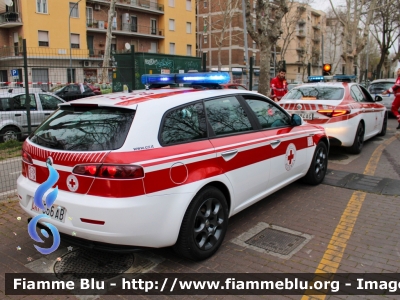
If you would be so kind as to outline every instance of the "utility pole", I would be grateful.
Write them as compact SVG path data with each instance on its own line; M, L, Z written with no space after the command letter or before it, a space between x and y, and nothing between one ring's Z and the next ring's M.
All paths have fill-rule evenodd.
M367 86L368 69L369 59L369 46L368 48L369 44L368 46L369 42L369 36L368 34L367 45L366 43L366 48L365 48L367 52L366 55L366 66L365 81L365 86Z
M245 52L244 55L245 60L246 76L246 85L247 87L248 80L247 80L249 75L248 72L249 72L248 65L248 49L247 32L246 15L246 11L245 0L242 0L242 7L243 21L244 39Z
M116 0L111 0L109 12L108 10L108 20L107 27L106 40L104 57L102 67L103 67L102 72L102 80L101 78L102 83L104 83L108 82L108 71L110 64L110 54L111 50L112 34L112 26L113 20L115 13ZM131 47L131 51L135 51L132 49Z

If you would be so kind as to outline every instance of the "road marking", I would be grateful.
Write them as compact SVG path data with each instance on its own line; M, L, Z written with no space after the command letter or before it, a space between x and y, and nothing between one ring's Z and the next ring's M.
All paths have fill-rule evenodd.
M315 272L314 282L318 280L332 280L333 274L337 272L349 239L350 237L363 203L367 194L365 192L355 191L352 195L347 205L333 234L325 252ZM364 171L364 175L374 175L383 150L400 136L400 134L396 134L396 135L385 141L377 147L371 156L369 161L366 166ZM308 289L301 298L302 300L311 299L325 299L326 297L321 290L320 295L315 295L315 290Z

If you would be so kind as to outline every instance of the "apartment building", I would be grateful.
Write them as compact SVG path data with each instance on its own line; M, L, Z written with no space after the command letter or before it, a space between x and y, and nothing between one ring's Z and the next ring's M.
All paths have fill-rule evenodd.
M322 64L322 32L324 32L326 15L323 11L314 9L309 5L297 2L290 2L289 7L290 11L282 22L283 33L277 44L271 48L271 74L274 74L273 66L281 66L284 59L286 63L288 81L306 81L307 75L307 64L311 63L311 73L319 75ZM197 26L199 52L207 54L207 68L212 71L217 70L219 65L218 52L222 53L220 70L231 72L234 82L246 84L245 39L244 41L242 1L238 1L238 6L234 8L234 12L227 27L223 28L219 24L230 7L235 1L217 0L219 1L199 0ZM257 84L258 78L260 61L259 50L249 35L247 36L248 57L254 56L254 73L253 81ZM217 40L223 30L225 32L221 47L219 47ZM254 14L255 6L255 1L251 1L251 6Z
M50 81L69 82L98 81L105 49L107 28L111 25L113 34L111 49L112 53L130 52L128 45L133 45L136 52L144 52L194 56L196 47L195 18L195 11L194 0L117 0L115 12L112 22L108 25L108 12L110 5L110 0L91 0L81 1L59 0L13 0L13 6L6 6L3 1L0 5L0 47L9 50L6 56L3 50L0 67L0 82L17 80L22 82L22 78L10 78L10 70L19 67L22 40L26 38L28 51L28 65L41 66L29 68L29 82L46 82ZM110 76L114 64L110 61Z
M308 74L308 64L310 64L310 71L311 75L322 75L322 60L323 52L322 48L324 33L326 30L326 14L322 11L314 9L309 5L297 2L291 2L289 5L289 11L282 22L283 33L277 44L278 51L277 56L277 60L286 62L287 77L288 81L299 81L306 82Z

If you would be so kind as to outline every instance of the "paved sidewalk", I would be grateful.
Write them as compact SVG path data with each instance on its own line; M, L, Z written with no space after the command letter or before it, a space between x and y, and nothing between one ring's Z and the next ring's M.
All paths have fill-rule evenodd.
M359 191L325 184L311 186L296 182L286 187L231 218L229 222L228 231L220 250L210 259L200 262L193 262L178 257L171 248L150 250L135 255L135 271L142 272L173 273L253 273L313 273L322 266L334 268L336 273L400 273L400 212L398 195L384 195ZM34 267L51 270L58 256L68 252L69 245L62 242L57 253L47 256L42 255L34 249L34 244L27 232L27 215L20 209L18 201L0 201L0 299L55 299L54 296L4 296L4 273L33 272ZM261 223L283 228L288 231L300 233L312 237L297 250L294 254L287 258L276 256L234 242L239 236L253 232ZM394 136L396 130L390 130L385 138L376 138L366 143L361 155L349 155L342 151L337 153L344 159L329 161L329 168L335 172L349 172L362 174L372 154L385 140ZM396 180L400 180L400 162L399 141L395 140L382 151L379 162L373 176ZM259 296L230 296L173 296L179 299L232 299L259 299ZM120 296L78 297L72 296L57 296L57 299L137 299L138 296ZM265 299L302 299L301 295L296 296L264 296ZM392 299L396 296L360 296L356 298L380 299L385 298ZM328 296L327 299L353 299L355 296Z

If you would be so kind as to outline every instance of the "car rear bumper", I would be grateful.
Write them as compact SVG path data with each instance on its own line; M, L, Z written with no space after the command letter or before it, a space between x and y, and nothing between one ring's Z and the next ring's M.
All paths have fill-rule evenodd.
M171 194L149 197L145 195L129 198L110 198L86 195L77 195L73 193L59 190L54 206L60 206L66 209L66 215L63 222L48 218L42 220L54 225L60 233L68 236L90 241L99 244L105 244L156 248L170 246L176 242L184 214L194 194L189 193L181 194ZM40 214L32 209L33 197L39 185L21 175L17 181L17 188L21 207L31 218ZM103 225L87 223L87 220L104 221Z

